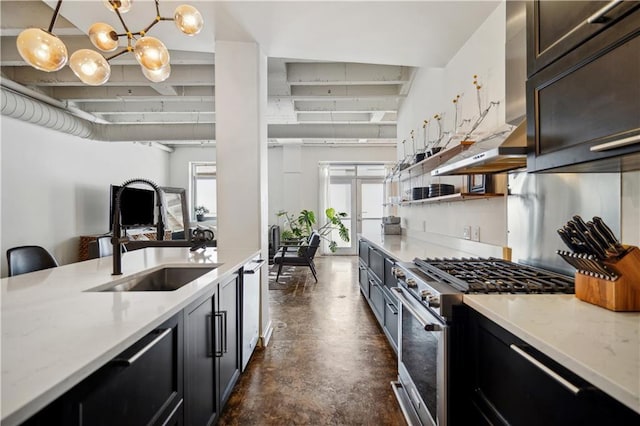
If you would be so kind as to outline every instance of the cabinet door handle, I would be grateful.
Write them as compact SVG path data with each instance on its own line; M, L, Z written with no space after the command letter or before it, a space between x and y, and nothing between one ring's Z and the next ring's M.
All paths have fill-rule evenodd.
M227 353L228 351L228 338L227 340L228 335L227 330L228 330L227 323L227 311L221 311L222 315L223 323L222 327L223 333L222 335L223 339L223 353Z
M222 347L223 347L222 336L223 335L222 330L222 313L220 312L216 312L215 314L215 318L220 318L220 321L217 322L218 326L216 332L217 330L216 337L216 345L215 356L219 358L223 356L224 353ZM220 350L217 349L220 348Z
M629 137L608 142L597 145L590 147L590 151L594 152L598 152L605 151L622 147L635 144L640 142L640 135L635 135Z
M605 6L592 15L587 19L587 23L591 24L600 23L604 19L606 14L621 4L622 4L623 0L613 0Z
M213 357L212 333L214 318L212 313L208 313L205 318L206 322L205 332L206 336L206 348L207 354L206 356L210 358Z
M111 362L121 365L130 366L135 362L143 355L148 351L153 348L156 344L172 331L172 328L168 328L163 330L159 335L146 345L134 355L128 358L116 358Z
M251 261L257 263L255 264L257 265L250 269L246 269L244 270L244 274L254 274L264 265L266 261L264 259L260 259L258 260Z
M398 311L396 307L391 303L387 303L387 305L393 314L393 315L397 315L398 313Z
M582 389L581 389L558 374L516 345L511 343L510 348L514 351L519 355L541 370L549 376L555 380L576 396Z

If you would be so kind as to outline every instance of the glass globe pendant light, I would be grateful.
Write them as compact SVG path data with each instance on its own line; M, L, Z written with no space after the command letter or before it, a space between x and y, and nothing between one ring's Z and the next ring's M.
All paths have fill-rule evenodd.
M22 58L30 65L38 70L50 72L58 71L66 65L68 59L68 55L66 47L62 41L55 35L42 29L36 28L30 28L21 32L18 36L16 41L17 49Z
M132 4L132 0L103 0L104 5L110 10L115 11L116 9L121 13L127 13L131 8Z
M90 40L95 47L105 52L111 52L117 49L118 45L118 37L114 28L108 24L99 22L93 24L89 29L88 33Z
M141 66L152 71L156 71L166 66L170 61L169 53L165 45L157 38L149 36L145 36L137 40L133 49L137 60Z
M201 14L195 7L188 5L179 5L174 12L174 21L179 30L185 34L190 36L198 34L202 29L204 22Z
M98 52L88 49L80 49L72 54L71 56L69 65L72 70L83 83L94 86L101 85L107 82L110 76L110 66L106 59L100 54Z
M159 83L165 81L169 77L171 72L171 67L169 63L164 67L154 71L141 66L142 73L147 79L155 83Z

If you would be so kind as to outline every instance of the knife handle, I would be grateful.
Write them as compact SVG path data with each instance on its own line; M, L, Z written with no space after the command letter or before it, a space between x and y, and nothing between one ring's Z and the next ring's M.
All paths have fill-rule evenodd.
M600 232L598 228L592 221L587 222L587 227L589 228L589 232L594 239L605 252L608 258L610 256L615 256L617 253L617 249L611 244L609 242L605 236Z
M610 243L618 247L620 244L619 240L615 236L613 232L600 217L593 217L593 222L595 225Z
M589 231L586 224L582 218L578 215L574 215L572 219L573 219L573 221L577 226L577 228L583 232Z

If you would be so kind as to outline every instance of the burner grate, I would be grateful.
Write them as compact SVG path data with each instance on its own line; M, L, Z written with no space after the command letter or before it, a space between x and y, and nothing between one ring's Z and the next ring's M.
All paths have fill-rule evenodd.
M532 294L559 293L574 294L574 282L572 278L552 272L495 258L464 258L462 259L415 259L414 262L421 270L435 274L442 280L467 293L525 293Z

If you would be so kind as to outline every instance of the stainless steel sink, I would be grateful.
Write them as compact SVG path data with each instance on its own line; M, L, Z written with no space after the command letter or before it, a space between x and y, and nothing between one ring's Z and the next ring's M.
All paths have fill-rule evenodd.
M217 266L211 266L209 267L166 267L147 273L131 277L122 281L101 286L86 291L105 292L145 291L173 291L195 280L205 274L217 268Z

